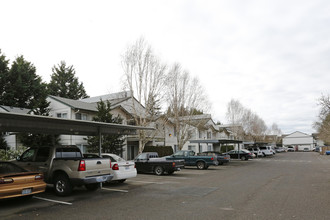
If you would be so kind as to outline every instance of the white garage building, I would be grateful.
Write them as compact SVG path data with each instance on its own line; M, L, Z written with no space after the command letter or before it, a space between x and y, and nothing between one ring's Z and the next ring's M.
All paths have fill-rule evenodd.
M314 149L316 144L316 140L314 139L312 135L309 135L302 132L297 131L283 137L283 147L293 146L296 151L303 151L308 149L310 151Z

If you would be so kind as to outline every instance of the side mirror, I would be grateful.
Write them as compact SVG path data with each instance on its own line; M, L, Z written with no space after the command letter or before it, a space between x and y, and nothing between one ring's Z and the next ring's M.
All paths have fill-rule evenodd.
M18 161L22 160L21 159L20 156L17 156L16 159Z

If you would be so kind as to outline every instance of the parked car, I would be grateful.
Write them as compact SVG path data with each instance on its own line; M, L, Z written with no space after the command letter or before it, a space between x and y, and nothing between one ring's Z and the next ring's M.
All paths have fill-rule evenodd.
M199 169L209 169L207 168L211 165L217 166L219 163L215 156L196 156L194 151L190 150L181 150L170 156L165 157L169 160L178 159L184 160L184 165L187 166L195 166Z
M26 167L28 170L40 172L44 174L44 179L46 183L53 184L56 194L62 196L69 195L72 191L74 186L79 186L84 185L89 190L95 190L99 188L101 182L105 182L109 181L114 177L110 173L111 161L106 158L84 158L79 148L73 145L57 145L59 146L41 147L36 147L30 148L23 153L14 163L20 166Z
M228 163L230 160L230 155L227 154L225 155L219 152L213 151L206 151L204 152L196 154L199 156L215 156L217 159L219 163L219 165L222 165Z
M111 161L112 168L111 171L111 175L112 173L114 177L113 178L111 181L116 181L122 183L127 179L129 178L133 178L137 176L137 172L134 161L127 161L119 156L114 154L103 153L101 154L103 158L109 158Z
M243 149L239 151L237 150L232 150L228 152L224 153L230 155L231 158L245 160L252 159L253 157L251 152L245 149Z
M25 197L44 192L46 188L46 184L43 180L43 174L39 172L30 172L23 168L11 162L5 161L0 161L0 199L18 197Z
M285 152L285 149L282 147L276 147L275 149L277 153L280 153Z
M168 159L164 157L160 158L158 157L158 153L156 152L146 152L139 154L134 160L136 166L137 172L149 173L153 173L157 175L161 175L165 173L169 174L173 174L176 171L180 171L183 167L184 169L184 160L174 159Z
M294 152L295 151L294 147L290 146L288 146L287 149L288 152Z
M247 150L254 154L256 157L263 157L264 155L260 149L261 148L256 147L254 148L248 148Z
M260 149L264 156L270 156L274 155L274 151L272 147L270 146L262 146L264 147L260 147Z

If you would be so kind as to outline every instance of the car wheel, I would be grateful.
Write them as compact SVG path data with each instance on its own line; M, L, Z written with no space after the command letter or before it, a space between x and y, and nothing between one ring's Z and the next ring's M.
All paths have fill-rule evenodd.
M126 179L122 179L117 181L120 183L124 183L126 180Z
M224 163L220 161L219 164L219 165L223 165Z
M246 160L246 157L245 156L241 156L241 160Z
M198 163L197 161L197 168L201 170L204 169L205 169L205 163L203 161L199 161Z
M100 183L93 183L91 184L86 184L85 186L87 190L92 191L96 191L99 187L100 189Z
M157 175L162 175L164 171L163 172L163 168L160 166L156 166L154 170L154 173Z
M72 192L73 188L71 183L67 175L63 174L58 174L54 179L54 183L55 193L60 196L66 196L70 194Z

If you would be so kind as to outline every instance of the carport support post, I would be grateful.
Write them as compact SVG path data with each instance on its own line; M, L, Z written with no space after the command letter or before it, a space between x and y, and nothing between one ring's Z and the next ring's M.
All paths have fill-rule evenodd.
M101 158L101 153L102 139L101 132L101 128L98 129L99 141L99 155ZM100 188L102 189L102 181L100 184Z
M240 159L240 143L238 143L238 159Z

